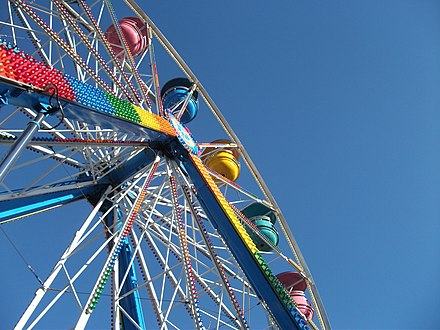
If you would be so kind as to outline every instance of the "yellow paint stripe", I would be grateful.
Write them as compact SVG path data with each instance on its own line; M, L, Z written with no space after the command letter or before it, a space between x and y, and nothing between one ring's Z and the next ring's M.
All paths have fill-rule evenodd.
M233 225L239 235L248 248L251 252L253 254L259 251L255 244L233 211L228 202L223 195L213 180L211 176L206 169L200 158L194 155L190 154L193 162L198 169L204 180L216 198L219 204Z
M139 116L141 120L142 125L155 130L172 136L176 136L176 134L173 128L169 122L164 118L158 116L137 106L133 105L134 108Z

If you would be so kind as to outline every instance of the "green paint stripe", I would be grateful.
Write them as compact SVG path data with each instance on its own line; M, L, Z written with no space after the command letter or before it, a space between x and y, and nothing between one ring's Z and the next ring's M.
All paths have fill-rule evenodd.
M122 100L111 94L106 93L108 94L106 96L111 105L114 109L114 112L115 116L133 121L138 123L142 123L140 116L131 103L124 100Z
M273 287L284 304L285 306L290 307L295 307L297 306L296 302L292 299L289 293L272 272L268 265L266 263L264 259L259 252L255 252L254 255L261 268L265 274L267 278Z

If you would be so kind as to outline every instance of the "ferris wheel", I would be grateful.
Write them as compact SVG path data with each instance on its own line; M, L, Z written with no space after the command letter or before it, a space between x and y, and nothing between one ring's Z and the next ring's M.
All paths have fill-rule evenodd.
M330 325L313 279L286 221L258 171L240 141L202 85L169 42L134 0L118 1L117 8L108 0L87 1L83 0L6 0L0 18L0 143L3 160L0 164L0 222L2 230L13 224L38 221L38 230L44 231L44 219L56 215L60 222L67 221L66 228L75 228L53 261L52 271L40 275L29 265L29 270L38 279L28 301L8 301L22 309L15 329L49 328L176 329L206 329L231 328L330 329ZM12 244L18 237L8 236ZM44 250L46 256L55 254Z

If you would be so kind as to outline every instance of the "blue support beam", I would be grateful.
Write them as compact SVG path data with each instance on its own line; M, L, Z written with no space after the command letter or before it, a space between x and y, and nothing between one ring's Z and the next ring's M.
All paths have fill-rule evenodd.
M129 263L133 255L133 249L128 239L124 239L124 245L119 256L119 276L120 280L124 276L127 269L128 269L128 275L126 281L122 284L121 296L122 296L138 287L137 278L134 265L129 266ZM142 311L141 299L138 291L136 290L120 301L121 306L140 327L142 329L146 329L146 327ZM124 330L134 330L139 329L124 315L122 315Z
M60 101L65 117L69 119L98 125L103 129L109 129L130 134L135 134L140 137L142 136L148 140L166 143L173 139L174 137L164 133L154 130L133 122L110 115L93 108L74 101L63 99ZM33 108L42 103L49 104L50 95L45 94L41 92L33 91L21 86L18 82L6 81L0 75L0 107L6 104L22 107Z
M150 149L145 148L133 158L126 162L118 168L114 170L107 176L98 181L108 181L114 186L118 185L126 180L126 179L131 177L154 161L159 150Z
M179 144L172 143L173 154L182 162L197 191L197 198L213 225L224 238L229 248L245 273L255 292L267 305L279 327L282 329L296 329L301 330L308 329L303 318L298 314L296 310L287 308L283 303L260 267L257 261L237 232L224 211L217 201L215 196L210 189L189 156L188 151Z
M138 171L152 163L156 157L157 151L150 149L144 149L144 150L120 167L110 172L110 174L102 178L96 183L91 183L87 186L87 181L92 179L86 177L80 178L76 181L60 183L52 187L45 187L40 190L36 187L31 189L35 192L32 195L3 198L0 194L0 223L37 213L57 207L86 198L90 203L94 204L94 201L99 199L103 190L110 184L116 186L138 172ZM76 186L80 184L80 189Z
M118 276L120 282L124 277L128 269L128 275L121 288L120 289L120 296L123 296L129 292L133 292L118 302L124 310L130 317L142 330L146 330L146 326L143 314L143 311L139 291L133 291L138 286L137 278L134 264L130 265L130 262L133 256L133 249L129 240L126 237L123 241L123 246L118 256L119 268ZM118 209L117 213L117 217L115 217L114 213L110 212L105 218L106 225L110 228L114 228L115 231L119 231L122 224L121 221L122 214ZM125 330L138 330L139 328L134 325L124 313L121 313L121 328ZM110 251L113 246L113 242L110 242L108 247ZM104 204L103 212L106 212L106 204ZM115 219L119 225L113 226Z
M55 187L50 188L46 187L38 192L28 196L19 197L0 200L0 223L27 216L57 207L58 207L83 199L87 198L97 193L103 189L103 185L95 184L78 188L79 187L71 187L76 184L75 183L66 185L66 187L58 186L60 189L54 191Z

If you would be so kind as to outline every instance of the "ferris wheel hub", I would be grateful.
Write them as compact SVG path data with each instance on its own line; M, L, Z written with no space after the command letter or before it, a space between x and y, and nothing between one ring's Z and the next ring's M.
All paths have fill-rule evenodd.
M195 155L199 155L199 148L190 131L180 123L174 115L169 111L167 111L166 116L167 116L169 121L174 129L177 135L177 137L183 146L190 152Z

